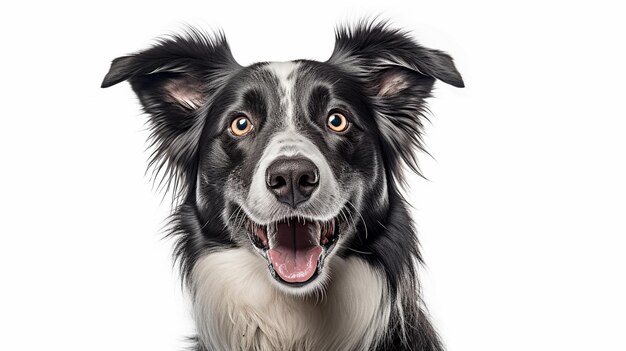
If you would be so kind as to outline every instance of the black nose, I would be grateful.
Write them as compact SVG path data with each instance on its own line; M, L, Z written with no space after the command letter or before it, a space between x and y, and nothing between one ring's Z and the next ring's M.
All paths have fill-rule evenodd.
M319 171L313 162L305 158L298 158L285 157L277 159L270 164L266 171L266 183L269 190L274 193L278 200L289 205L294 208L299 204L309 199L314 190L318 187L319 181Z

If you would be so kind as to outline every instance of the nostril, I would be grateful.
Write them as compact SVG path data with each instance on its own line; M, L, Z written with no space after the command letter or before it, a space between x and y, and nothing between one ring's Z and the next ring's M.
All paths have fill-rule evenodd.
M315 187L319 181L319 178L316 172L311 172L310 173L306 173L301 175L298 181L298 185L302 187Z
M270 188L277 189L284 187L288 184L286 180L283 176L279 175L272 177L269 178L268 185Z

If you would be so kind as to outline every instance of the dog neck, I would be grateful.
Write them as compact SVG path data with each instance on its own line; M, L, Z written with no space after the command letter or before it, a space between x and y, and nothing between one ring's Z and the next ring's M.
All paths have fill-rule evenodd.
M329 278L324 290L312 295L298 296L282 291L272 282L261 258L247 248L238 248L210 253L198 261L194 267L192 292L195 318L199 338L204 347L210 350L368 350L374 347L385 333L389 322L391 307L385 288L387 283L385 278L364 261L356 257L342 258L336 256L329 266Z

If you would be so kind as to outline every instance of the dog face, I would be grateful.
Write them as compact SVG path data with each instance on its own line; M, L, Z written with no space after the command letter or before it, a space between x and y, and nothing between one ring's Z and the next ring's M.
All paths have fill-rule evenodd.
M115 60L103 83L103 88L128 79L151 119L155 152L153 161L158 170L163 168L186 206L192 206L198 218L196 257L220 245L245 247L258 253L268 268L268 278L285 291L300 294L319 288L328 276L326 267L334 254L350 249L354 240L369 240L363 216L376 218L388 204L387 189L401 179L401 164L416 168L413 149L420 146L421 114L436 78L459 87L464 85L449 56L439 51L423 48L398 31L391 31L383 25L368 25L352 31L340 29L333 54L327 62L301 60L277 63L259 63L243 68L235 62L223 36L211 39L195 31L163 41L151 49Z
M312 287L324 273L324 264L342 238L355 231L353 218L362 206L362 192L366 184L384 184L381 151L377 144L376 127L371 111L362 100L362 88L354 78L330 64L306 61L280 63L265 63L243 68L226 83L215 101L224 101L209 118L216 123L206 124L200 147L199 172L196 197L200 204L217 195L224 198L223 220L231 229L234 239L242 246L251 246L267 260L270 273L283 288Z

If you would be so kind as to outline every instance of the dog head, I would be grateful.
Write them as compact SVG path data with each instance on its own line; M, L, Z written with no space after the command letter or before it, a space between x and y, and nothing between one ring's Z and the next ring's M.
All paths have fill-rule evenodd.
M416 169L415 148L421 148L420 136L424 103L437 79L460 88L463 82L450 57L445 53L420 46L405 33L390 29L384 24L364 24L353 29L337 30L335 49L327 62L303 60L254 64L243 68L235 61L222 33L212 38L191 29L188 34L165 39L150 49L114 60L101 86L108 87L128 79L150 118L154 151L153 163L158 170L164 169L181 200L193 209L202 226L195 229L206 243L215 242L248 248L258 253L267 265L270 278L283 290L298 293L310 291L321 285L327 275L325 267L338 251L349 249L349 239L370 240L362 218L380 216L388 206L388 189L402 179L402 164Z

